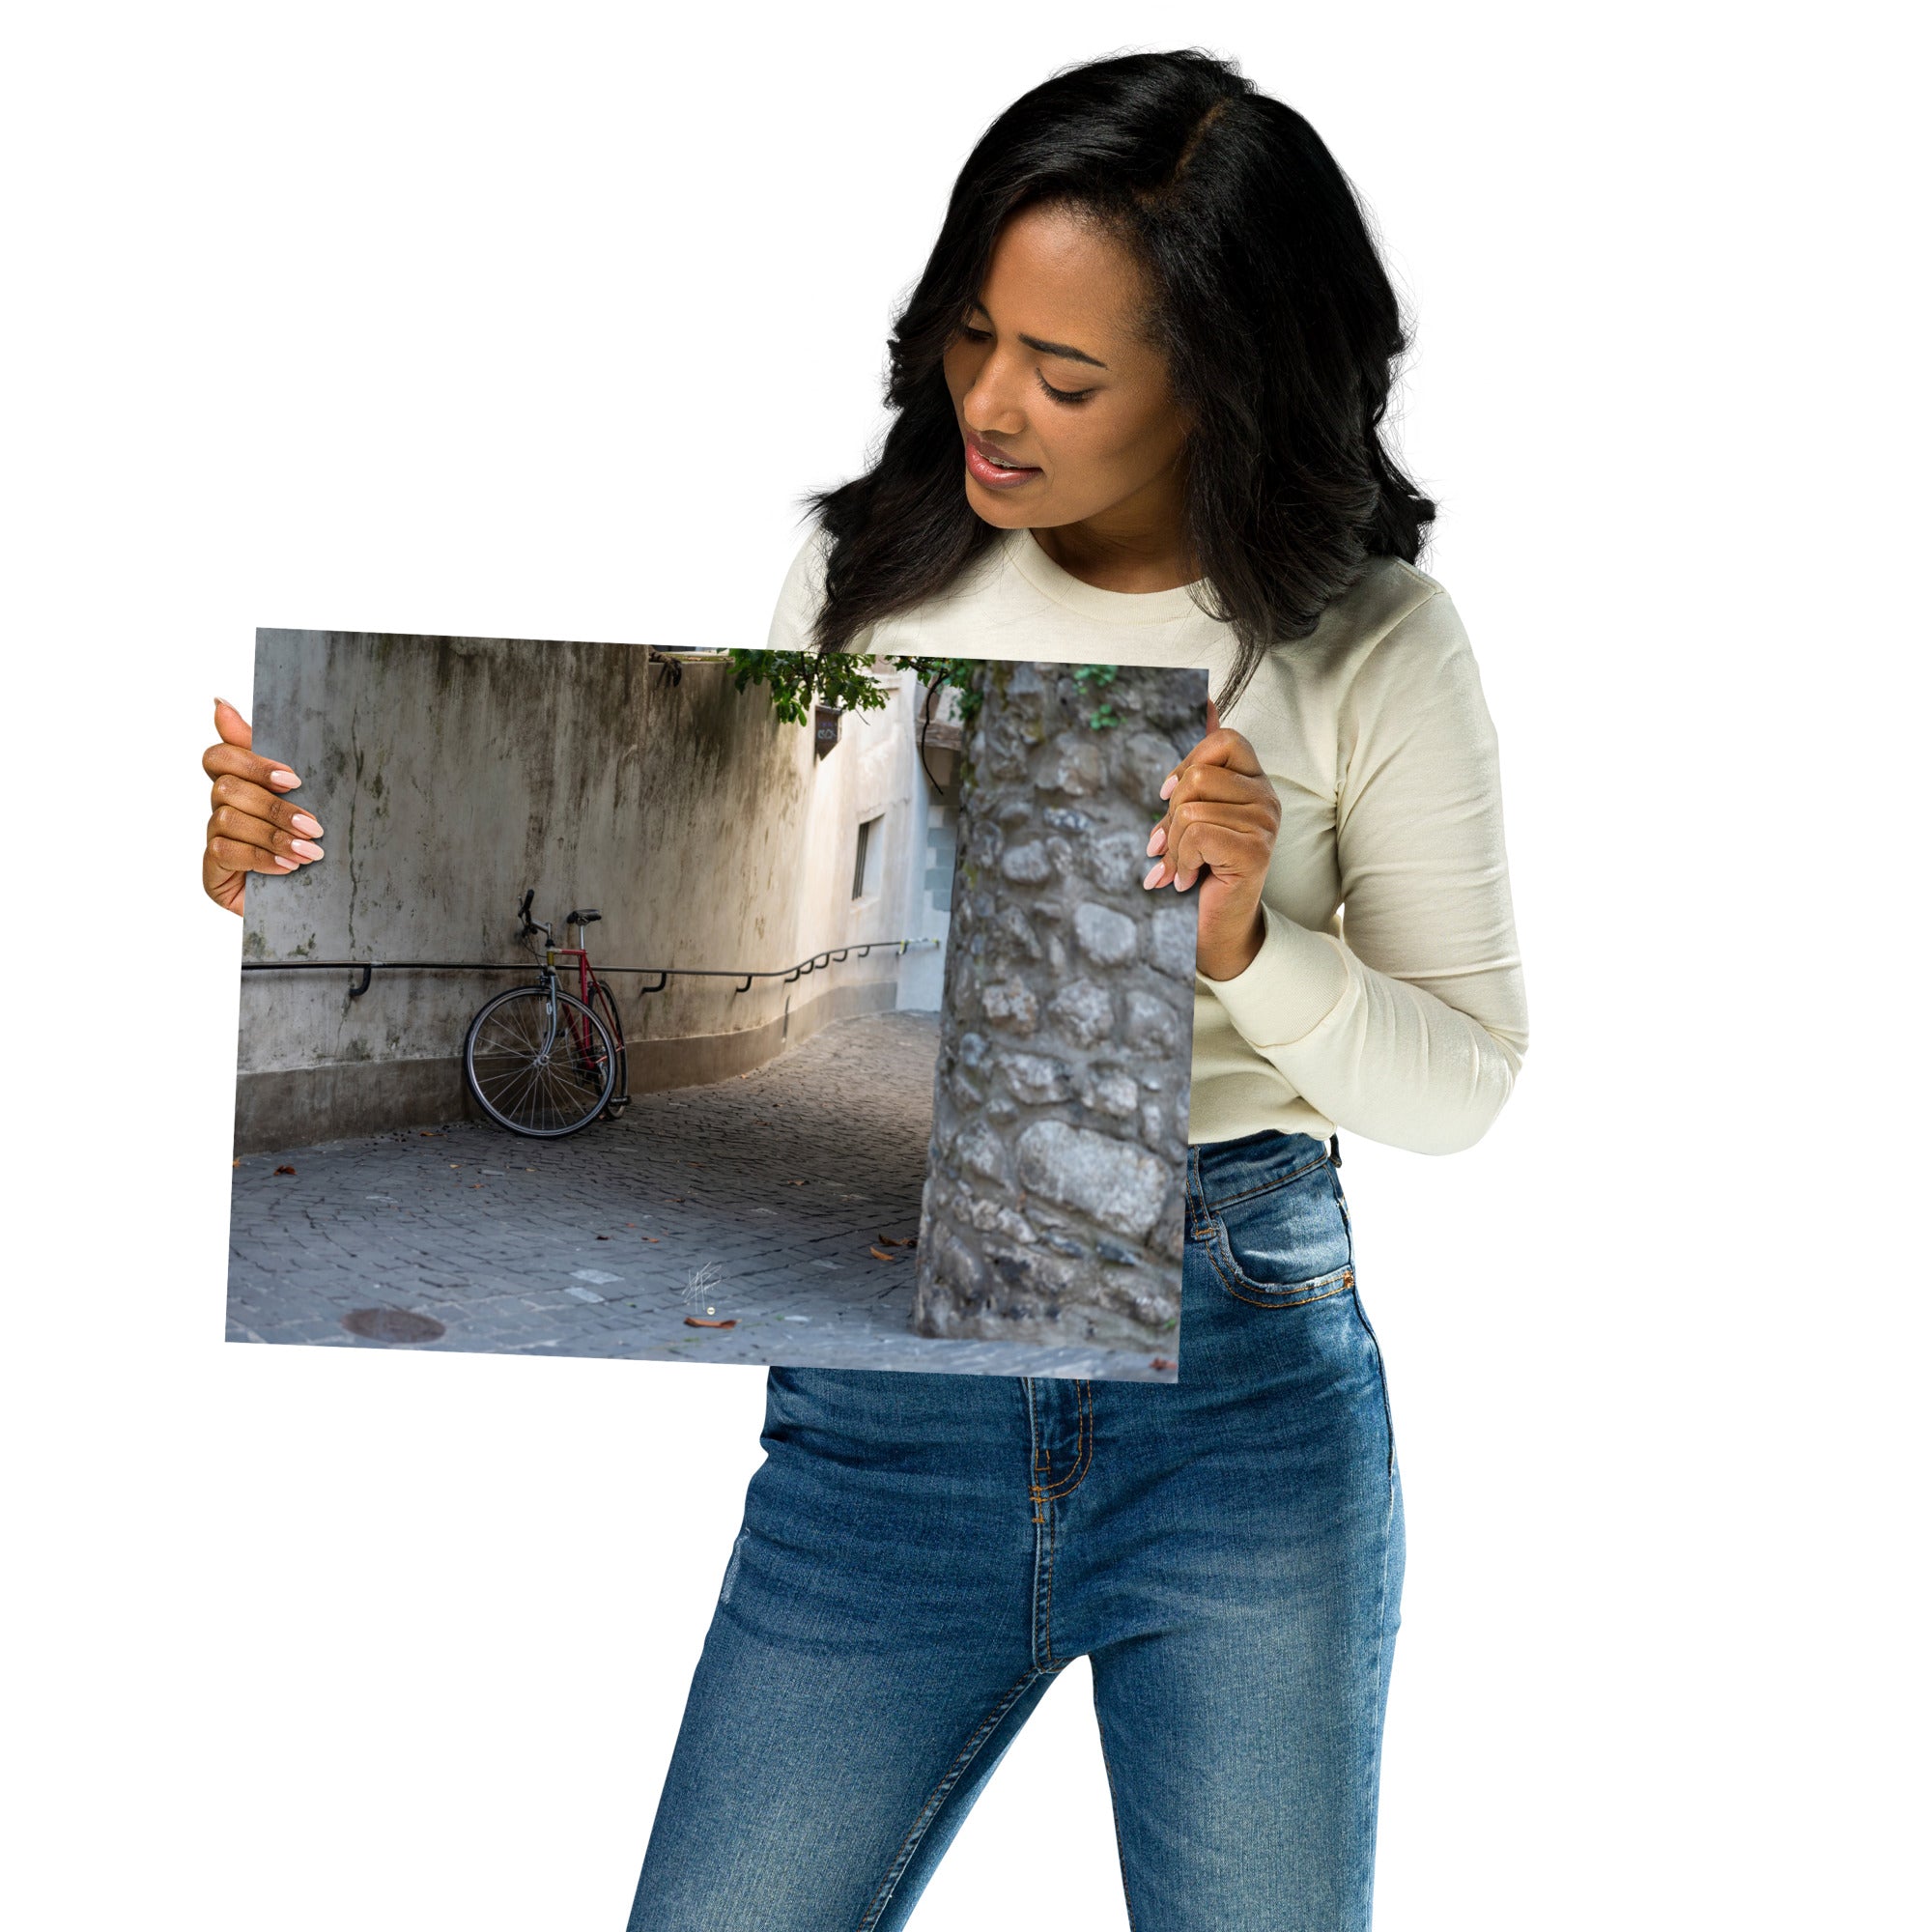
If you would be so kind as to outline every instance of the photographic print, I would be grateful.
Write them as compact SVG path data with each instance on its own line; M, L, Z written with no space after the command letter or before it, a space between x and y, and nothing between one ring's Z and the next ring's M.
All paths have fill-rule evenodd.
M299 777L291 798L324 826L321 861L250 881L243 924L227 1334L254 1342L1174 1380L1178 1371L1196 915L1192 896L1142 888L1162 780L1205 730L1205 671L1003 660L840 661L831 677L792 653L658 649L635 644L265 630L257 638L252 742Z

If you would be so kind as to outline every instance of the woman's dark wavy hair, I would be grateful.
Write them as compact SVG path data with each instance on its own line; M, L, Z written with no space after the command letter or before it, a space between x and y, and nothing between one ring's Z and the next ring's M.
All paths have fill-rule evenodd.
M961 441L941 358L979 292L1003 222L1028 205L1065 206L1102 223L1142 264L1152 297L1141 327L1165 357L1177 401L1191 422L1184 493L1187 534L1206 580L1196 601L1236 634L1236 664L1219 701L1230 703L1272 646L1308 636L1325 606L1379 554L1415 561L1435 510L1383 448L1381 426L1397 362L1408 346L1398 301L1352 187L1308 121L1212 54L1190 49L1116 55L1060 71L1021 97L987 128L962 168L926 267L894 323L885 401L894 413L874 467L855 479L803 498L831 537L815 640L821 650L843 650L866 627L941 591L1004 531L979 518L963 492Z

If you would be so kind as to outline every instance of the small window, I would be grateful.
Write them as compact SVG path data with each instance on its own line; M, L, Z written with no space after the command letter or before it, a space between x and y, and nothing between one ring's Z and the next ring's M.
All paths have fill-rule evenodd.
M880 821L878 816L860 822L857 831L855 864L851 896L856 899L876 889L876 834Z

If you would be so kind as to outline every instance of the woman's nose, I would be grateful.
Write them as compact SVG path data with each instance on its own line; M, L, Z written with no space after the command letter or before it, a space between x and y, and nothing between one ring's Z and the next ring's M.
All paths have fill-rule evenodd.
M962 414L969 428L978 433L993 436L1021 434L1026 424L1025 412L1018 406L1016 389L1009 375L995 368L997 358L988 357L962 399Z

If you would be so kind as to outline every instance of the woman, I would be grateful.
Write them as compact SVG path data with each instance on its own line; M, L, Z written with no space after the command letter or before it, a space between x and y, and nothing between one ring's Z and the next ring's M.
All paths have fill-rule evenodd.
M781 589L771 648L1207 666L1223 713L1166 781L1145 888L1194 893L1199 925L1179 1380L1166 1384L773 1368L764 1446L693 1687L632 1908L632 1932L878 1932L902 1925L975 1796L1057 1672L1089 1657L1132 1923L1143 1932L1368 1925L1382 1721L1404 1566L1401 1490L1380 1354L1358 1292L1335 1128L1426 1152L1477 1141L1508 1096L1526 1043L1492 733L1470 646L1443 587L1413 567L1433 510L1383 450L1378 431L1403 335L1395 298L1348 183L1307 123L1218 60L1188 51L1105 59L1057 75L1009 108L972 153L892 343L891 432L867 474L812 499L817 519ZM237 907L246 873L315 863L322 831L225 712L204 876L212 896Z

